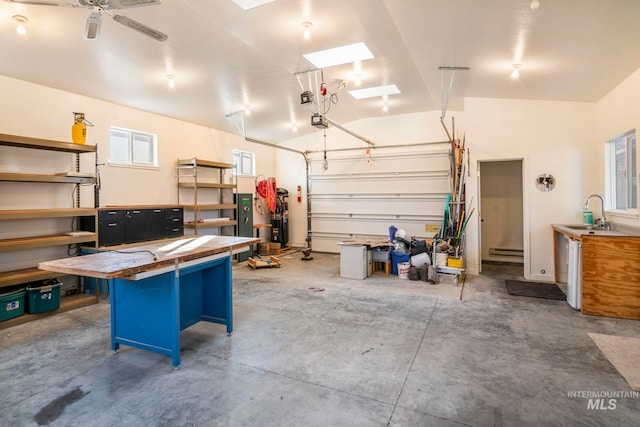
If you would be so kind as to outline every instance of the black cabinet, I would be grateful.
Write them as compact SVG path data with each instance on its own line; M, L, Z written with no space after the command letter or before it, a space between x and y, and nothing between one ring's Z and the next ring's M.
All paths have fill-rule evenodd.
M132 243L163 239L183 236L183 209L179 207L160 207L156 208L148 208L98 209L98 246L110 246L128 243Z

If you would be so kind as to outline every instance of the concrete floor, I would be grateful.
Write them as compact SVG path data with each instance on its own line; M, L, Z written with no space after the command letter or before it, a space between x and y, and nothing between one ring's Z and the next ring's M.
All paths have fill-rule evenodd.
M444 282L436 285L377 275L362 281L339 278L339 256L315 253L313 262L300 261L301 253L283 257L283 268L252 270L242 263L234 267L234 335L227 337L223 326L202 322L182 332L182 365L174 371L169 357L123 346L117 354L110 350L109 306L107 302L0 331L0 425L13 426L332 426L537 426L544 425L631 426L640 423L640 399L618 399L615 410L587 409L587 399L567 397L570 391L631 391L627 384L589 338L587 332L640 337L640 322L580 315L564 302L507 295L503 279L521 277L523 268L486 265L482 275L467 278L462 301L458 300L461 288Z

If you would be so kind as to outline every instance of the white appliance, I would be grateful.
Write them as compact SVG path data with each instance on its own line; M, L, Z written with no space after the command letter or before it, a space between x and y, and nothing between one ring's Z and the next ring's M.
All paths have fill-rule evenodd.
M568 269L567 290L567 301L572 308L581 309L581 244L578 240L569 239Z
M369 251L368 251L366 246L356 245L341 245L340 250L340 277L344 278L359 279L364 279L371 274L371 263Z

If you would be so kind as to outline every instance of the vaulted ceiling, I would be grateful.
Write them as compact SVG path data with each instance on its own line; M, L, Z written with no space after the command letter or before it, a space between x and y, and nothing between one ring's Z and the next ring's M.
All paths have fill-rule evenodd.
M119 10L121 14L168 34L168 40L159 43L104 16L98 41L82 39L89 10L85 8L55 7L0 1L0 74L240 134L237 116L242 115L247 136L275 143L318 130L310 125L310 105L300 105L300 92L311 82L315 90L314 67L302 54L363 41L375 57L361 62L361 88L395 83L402 93L387 97L388 111L383 111L383 98L356 100L347 91L356 89L353 63L325 68L320 75L330 93L337 92L325 116L338 123L385 115L424 111L463 110L463 97L514 98L595 102L640 66L640 0L539 0L539 8L533 11L528 0L277 0L246 11L231 0L164 0L158 5ZM14 14L27 17L25 36L16 33ZM312 22L310 40L303 39L304 22ZM520 64L520 78L511 79L512 64ZM175 88L167 88L168 75L174 76ZM469 67L453 73L445 67ZM251 115L241 112L249 106ZM347 85L338 91L342 80ZM66 1L77 6L77 0Z

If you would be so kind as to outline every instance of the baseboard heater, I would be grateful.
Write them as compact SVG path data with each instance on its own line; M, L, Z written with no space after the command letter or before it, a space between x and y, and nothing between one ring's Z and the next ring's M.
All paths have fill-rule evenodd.
M522 258L524 256L524 252L523 249L518 249L498 248L489 248L489 255L493 256L510 257L518 257Z

